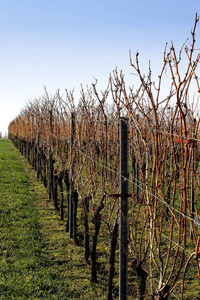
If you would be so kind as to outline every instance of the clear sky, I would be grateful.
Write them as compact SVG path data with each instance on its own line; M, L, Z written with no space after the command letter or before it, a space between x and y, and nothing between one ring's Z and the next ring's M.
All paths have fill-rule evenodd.
M124 71L126 80L134 85L134 78L131 74L132 70L129 64L129 50L132 50L133 57L138 49L140 54L141 64L145 74L148 69L148 61L152 60L152 70L158 74L162 65L165 43L173 40L175 46L179 49L188 37L193 26L195 17L195 13L200 14L200 0L150 0L83 0L0 0L0 130L4 134L7 130L8 125L19 113L29 100L43 95L45 86L51 95L59 88L63 95L65 88L69 90L75 88L75 95L78 103L79 92L81 83L85 87L95 82L94 77L98 79L99 90L106 88L109 75L116 67ZM197 37L200 41L200 24L198 24Z

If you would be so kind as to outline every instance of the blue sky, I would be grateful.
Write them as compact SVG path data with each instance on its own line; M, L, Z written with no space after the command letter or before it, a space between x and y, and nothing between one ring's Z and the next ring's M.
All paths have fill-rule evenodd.
M115 67L124 71L127 82L134 85L134 78L131 74L132 70L129 63L129 50L132 50L133 58L137 50L140 54L141 66L145 73L148 69L148 61L151 60L153 73L158 74L162 64L165 43L173 40L175 47L180 48L189 35L194 23L195 13L200 14L200 5L199 0L184 1L168 0L136 1L132 0L83 0L0 0L0 102L1 106L0 113L0 131L5 132L10 121L16 117L29 100L43 95L45 85L49 93L53 93L59 88L64 95L65 88L70 90L74 88L77 102L79 96L80 84L89 85L97 78L99 89L105 89L109 75ZM198 23L196 38L200 40L200 28Z

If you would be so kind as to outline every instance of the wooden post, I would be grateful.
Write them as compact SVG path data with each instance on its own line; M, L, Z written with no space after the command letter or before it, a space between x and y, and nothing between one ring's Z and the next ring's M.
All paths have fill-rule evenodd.
M97 209L94 213L93 223L94 225L94 234L92 240L91 259L91 282L96 283L97 281L97 261L96 263L97 257L97 240L98 238L101 225L101 211L104 207L104 203L103 203L105 196L105 194L104 194L101 200L101 204L99 205Z
M66 232L69 232L69 198L70 194L69 196L70 190L70 184L68 170L65 170L64 173L64 181L66 186L67 198L67 217L66 228Z
M58 177L58 182L61 195L60 208L60 215L62 222L64 219L64 202L63 187L63 183L62 181L63 177L63 173L60 173Z
M58 191L58 172L56 167L54 174L54 182L53 195L54 205L56 210L58 210L58 199L57 195Z
M51 199L52 183L51 173L52 165L52 154L51 150L52 144L51 146L52 140L52 112L50 109L50 122L49 127L50 125L49 130L49 141L48 158L48 193L49 199Z
M33 139L33 121L34 123L33 113L31 113L31 133L30 148L30 152L31 150L30 157L31 155L30 160L31 165L34 169L34 155L35 143Z
M73 191L74 173L74 144L75 132L75 128L74 113L72 113L71 116L71 162L70 179L70 188L69 205L69 228L70 238L73 238L73 198Z
M193 142L192 157L192 167L191 189L191 216L193 220L195 216L195 170L195 152L196 142ZM192 134L192 137L194 137L196 124L196 119L194 119L194 126ZM190 229L190 234L192 240L193 238L192 226Z
M113 281L115 269L115 254L117 242L118 232L118 226L117 219L116 217L111 233L110 250L109 268L108 285L108 287L107 300L113 300L113 295L112 297L113 289Z
M136 193L137 201L139 201L139 162L138 155L138 151L136 148ZM139 146L139 132L137 128L137 140ZM139 115L137 115L136 118L137 122L139 122Z
M89 224L88 220L89 206L89 200L92 198L90 197L85 197L83 201L84 218L85 235L84 241L85 249L85 259L88 264L89 262Z
M127 274L128 266L128 226L127 222L128 212L128 196L127 198L128 190L128 180L127 182L128 174L128 118L120 118L120 191L121 195L120 208L120 257L119 292L119 300L127 300L127 286L128 272Z
M39 127L39 123L38 121L38 126L37 141L37 152L36 165L37 175L37 179L39 179L40 172L40 168L39 155L40 138Z
M77 215L78 199L78 195L77 191L73 191L73 237L76 244L78 244L77 233Z

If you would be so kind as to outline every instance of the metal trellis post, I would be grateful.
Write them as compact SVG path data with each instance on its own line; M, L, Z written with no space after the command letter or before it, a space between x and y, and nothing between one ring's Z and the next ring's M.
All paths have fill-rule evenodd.
M128 271L127 273L128 265L128 226L127 222L128 212L128 180L127 182L128 174L128 118L120 118L120 191L121 195L120 208L120 260L119 291L119 300L127 300L127 285Z

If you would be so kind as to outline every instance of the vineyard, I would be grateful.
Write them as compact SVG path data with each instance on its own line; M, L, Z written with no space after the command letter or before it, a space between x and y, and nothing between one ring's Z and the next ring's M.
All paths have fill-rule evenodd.
M198 72L200 55L196 46L195 34L198 21L196 17L190 40L177 52L172 44L165 47L163 65L157 82L153 81L150 63L147 75L143 75L139 63L139 52L133 61L130 53L130 61L138 87L127 87L123 73L116 70L111 73L106 90L99 93L97 80L91 87L81 88L79 101L77 105L72 91L65 90L65 95L61 95L59 90L53 95L49 95L46 89L42 97L29 102L19 115L9 124L9 137L37 172L37 178L43 182L48 191L49 201L53 201L54 205L65 225L66 231L77 245L82 245L85 259L91 269L91 280L94 284L98 281L99 259L101 250L98 246L99 240L103 240L109 267L107 271L108 281L107 299L125 299L130 298L137 284L138 299L199 299L200 259L200 189L200 151L198 102L200 89ZM134 276L128 274L134 274L137 283L132 281ZM118 295L115 285L120 286ZM192 285L192 292L187 292Z

